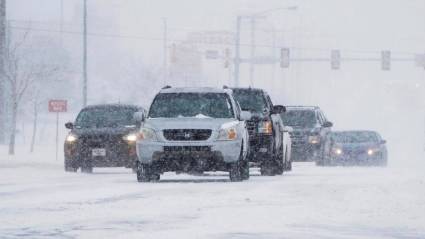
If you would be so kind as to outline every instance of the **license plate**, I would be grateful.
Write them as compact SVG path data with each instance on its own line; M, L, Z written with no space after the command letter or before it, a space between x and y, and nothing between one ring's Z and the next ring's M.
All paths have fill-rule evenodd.
M96 148L92 149L92 156L95 157L102 156L106 156L106 150L103 148Z

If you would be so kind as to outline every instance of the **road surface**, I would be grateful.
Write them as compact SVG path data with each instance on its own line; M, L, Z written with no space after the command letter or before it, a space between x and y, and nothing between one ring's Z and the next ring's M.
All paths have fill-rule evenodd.
M23 158L0 159L0 238L211 238L215 239L240 238L245 239L268 238L425 238L425 174L421 168L384 168L340 167L321 168L309 163L294 163L293 171L282 176L268 177L259 176L258 170L252 170L250 180L238 183L229 183L227 173L219 173L197 176L166 174L159 183L138 183L131 170L121 168L95 169L93 174L65 173L61 161L38 160Z

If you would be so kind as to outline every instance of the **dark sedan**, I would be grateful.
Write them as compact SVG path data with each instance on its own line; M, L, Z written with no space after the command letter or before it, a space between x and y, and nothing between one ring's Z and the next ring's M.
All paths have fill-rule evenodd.
M386 142L377 132L371 131L335 131L327 135L324 150L324 156L321 160L315 162L320 166L335 165L354 165L377 166L387 166L387 153Z
M94 167L126 167L135 169L136 161L137 158L135 144L137 138L136 133L139 126L134 117L139 112L144 112L143 108L131 105L115 104L100 105L88 106L81 110L76 119L75 124L70 122L66 124L66 128L71 130L66 138L64 146L65 160L65 171L74 172L81 168L81 172L91 173Z

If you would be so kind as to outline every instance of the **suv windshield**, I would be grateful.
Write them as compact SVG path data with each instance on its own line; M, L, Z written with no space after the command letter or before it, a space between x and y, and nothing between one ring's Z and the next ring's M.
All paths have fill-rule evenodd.
M286 112L281 114L284 125L291 126L312 127L316 124L317 120L316 122L315 112L311 110L290 110Z
M235 98L239 103L242 110L250 111L256 113L263 113L266 108L267 108L265 99L261 91L255 90L243 90L233 89L233 94Z
M76 127L85 128L89 128L96 127L94 128L111 127L116 127L121 126L132 125L136 122L133 121L133 115L136 110L128 108L106 107L101 108L95 108L85 109L80 112L76 120Z
M376 134L372 132L339 132L337 133L332 133L331 138L334 142L343 143L361 143L374 142L378 142L378 138Z
M150 108L149 117L154 118L165 118L188 117L193 117L204 118L208 117L215 118L233 118L234 116L232 106L228 95L224 93L164 93L157 95Z

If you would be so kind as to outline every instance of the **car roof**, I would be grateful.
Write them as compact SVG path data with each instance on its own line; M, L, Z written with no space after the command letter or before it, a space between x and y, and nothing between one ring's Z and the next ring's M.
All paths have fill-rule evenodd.
M235 91L255 91L264 92L264 90L260 88L252 88L250 87L246 88L240 87L237 87L233 88L229 88Z
M171 88L166 88L161 90L160 93L230 93L233 92L229 89L223 89L211 87L179 87L173 88L169 87Z
M114 103L112 104L100 104L90 105L83 108L83 110L90 109L110 108L127 108L138 109L142 109L142 107L140 106L128 104Z
M318 110L321 109L317 106L286 106L286 109L289 110Z
M380 134L375 131L369 130L343 130L339 131L333 131L330 133L335 134L346 134L363 133L369 133L378 134L378 135Z

